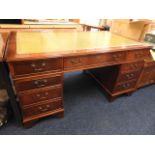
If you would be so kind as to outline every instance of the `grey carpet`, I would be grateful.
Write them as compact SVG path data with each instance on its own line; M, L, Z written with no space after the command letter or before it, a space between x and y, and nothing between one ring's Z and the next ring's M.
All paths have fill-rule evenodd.
M64 99L65 113L65 117L61 119L51 117L45 118L38 122L36 125L29 129L25 129L16 125L14 120L10 121L7 125L0 129L0 135L9 134L25 134L23 135L32 134L66 134L105 134L111 135L116 134L155 134L155 85L154 85L140 89L134 93L130 96L125 96L118 97L113 103L109 103L105 96L90 78L80 72L76 72L74 73L69 73L65 75L65 84L64 88L65 90Z

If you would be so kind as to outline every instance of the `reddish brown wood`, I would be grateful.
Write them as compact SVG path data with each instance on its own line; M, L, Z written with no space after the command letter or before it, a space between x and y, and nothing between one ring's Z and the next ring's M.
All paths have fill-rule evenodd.
M53 73L62 71L62 59L60 58L56 58L52 59L47 59L32 61L28 61L14 62L10 62L9 65L11 69L12 75L13 77L29 75L32 74L32 75L36 74L51 73L49 72Z
M23 107L31 105L37 103L48 100L52 99L61 98L62 94L62 86L60 85L61 86L51 87L45 88L41 88L25 92L20 93L18 94L21 105Z
M136 80L130 80L132 81L125 82L122 84L116 84L116 86L114 88L113 93L122 92L127 91L131 89L135 88L136 82Z
M63 107L62 100L59 100L51 101L50 100L45 102L44 103L35 105L33 106L29 106L28 108L24 108L23 111L23 117L25 118L30 117L36 115L44 114L49 112L58 110L59 109L63 109Z
M13 32L10 36L7 50L6 59L9 65L10 73L14 83L20 103L21 110L23 115L22 120L24 125L27 126L32 125L34 121L47 116L53 115L61 117L64 115L63 100L63 73L77 70L90 69L89 72L92 77L98 82L107 95L112 100L117 96L126 93L133 92L136 88L137 81L143 67L143 60L151 58L150 51L149 51L152 46L144 44L135 43L132 46L129 41L124 42L124 39L117 36L113 36L119 39L117 40L113 40L106 46L102 43L106 42L104 35L112 36L111 34L98 32L96 34L91 32L67 33L57 33L50 33L45 35L45 39L48 43L43 42L39 52L33 51L35 52L25 51L28 53L21 53L24 51L17 51L17 32ZM57 51L51 51L47 52L46 44L51 45L56 49L60 49ZM118 42L123 42L125 46L112 46L113 41ZM33 44L24 42L28 48L30 45L32 49L35 49ZM30 40L33 32L29 32L30 36L27 34ZM48 40L48 35L56 36ZM58 41L60 41L63 48L60 46ZM98 41L101 44L98 48ZM41 32L41 37L45 33ZM77 39L83 37L80 41ZM109 68L98 68L101 67L108 67ZM73 40L69 38L73 36ZM68 39L70 39L68 43Z
M151 57L150 49L138 49L140 50L136 49L138 50L132 50L128 52L128 60L134 61L135 60L139 60L150 59Z
M120 51L113 53L98 54L92 55L80 56L76 57L72 57L64 58L64 70L72 70L80 68L81 69L88 68L90 66L94 65L101 66L105 66L103 65L107 66L107 65L112 63L113 64L119 64L121 62L125 62L126 60L126 53L124 52L118 52Z
M63 114L62 115L64 114L64 109L63 108L61 109L61 108L53 111L51 111L44 113L36 115L34 115L30 117L23 118L23 124L24 126L28 124L29 125L30 124L31 125L32 123L32 126L34 122L37 121L42 118L53 115L56 116L59 114Z
M118 65L104 68L92 69L88 71L89 75L91 75L96 82L100 85L106 94L109 100L111 101L117 96L126 93L130 93L136 90L136 85L142 70L142 61L138 62L128 63L126 64ZM139 68L137 69L136 67L135 69L135 63Z
M15 79L14 82L15 86L17 91L24 91L33 89L42 88L46 87L60 85L63 81L63 77L62 79L63 75L61 74L43 74L45 75L30 76L31 77L21 78Z
M40 119L36 119L34 120L33 120L26 122L23 123L23 127L27 129L33 127L39 120Z
M118 83L120 83L130 80L134 79L138 79L141 72L141 70L134 72L123 73L118 76L118 81L117 79Z
M125 72L129 73L128 72L138 71L142 69L144 65L144 61L138 61L131 63L127 63L121 66L121 72L123 73L127 73Z
M100 31L102 31L106 28L100 26L96 26L85 24L81 24L83 28L83 31L91 31L91 29L96 29Z

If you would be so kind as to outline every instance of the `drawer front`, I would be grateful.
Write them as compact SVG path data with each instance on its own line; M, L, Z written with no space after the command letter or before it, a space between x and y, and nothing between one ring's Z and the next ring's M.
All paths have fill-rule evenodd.
M125 91L129 89L134 88L136 84L136 83L135 79L134 81L127 82L122 84L117 84L114 89L114 93L120 92L121 91Z
M56 100L58 101L49 101L43 104L29 107L30 108L24 108L22 112L23 112L23 116L25 117L29 117L42 114L49 112L51 112L59 109L63 109L63 105L61 100Z
M126 72L130 72L140 70L142 69L144 65L144 61L138 61L140 62L129 63L121 65L121 73Z
M20 106L26 106L36 103L48 100L57 98L62 97L62 88L60 87L54 87L56 88L45 89L41 89L34 91L30 91L26 93L19 93L19 99L21 104L23 104Z
M113 63L117 63L121 61L125 61L126 57L126 53L124 52L116 52L112 53L109 53L99 54L84 56L76 57L64 58L64 70L68 70L76 68L80 68L79 69L83 67L84 68L85 66L89 66L93 64L95 65L96 64L104 64Z
M118 80L119 83L124 82L129 80L138 79L140 74L140 71L136 71L138 72L133 72L122 74L119 75Z
M85 66L87 64L87 60L88 60L87 56L78 56L80 57L76 57L64 58L64 69L67 70L71 68L80 68L81 66Z
M62 84L62 75L57 75L55 76L51 75L47 75L45 76L41 76L29 78L26 78L22 80L18 80L14 81L15 85L17 91L24 91L34 89L41 88L49 86L53 86L55 85Z
M60 58L55 58L53 59L39 60L33 61L29 61L17 62L9 63L9 65L10 65L13 76L20 76L28 74L32 74L44 72L53 72L62 71L62 59Z
M113 62L116 63L114 62L125 61L126 57L126 56L125 52L113 52L115 53L111 53L99 54L93 55L88 57L88 64L92 65L90 64L94 63L92 64L101 64L105 63L105 64Z
M151 58L150 50L136 50L134 51L129 51L128 54L128 58L129 60L133 60L134 62L135 59L140 60Z

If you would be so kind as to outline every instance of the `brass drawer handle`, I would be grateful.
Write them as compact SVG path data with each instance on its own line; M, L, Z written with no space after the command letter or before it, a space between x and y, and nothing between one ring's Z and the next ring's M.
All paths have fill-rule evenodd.
M43 112L50 110L46 108L44 109L40 110Z
M48 111L49 109L48 108L44 108L40 106L37 108L42 112Z
M124 84L123 87L124 88L126 89L130 87L130 84L128 83L126 84Z
M77 59L72 59L70 62L73 64L77 64L81 63L81 59L79 58Z
M34 68L34 71L37 72L43 71L43 68Z
M134 73L132 73L131 72L130 77L133 77L134 75Z
M38 88L43 87L45 87L48 81L49 80L44 79L46 80L40 80L34 81L34 83Z
M113 59L117 60L121 58L122 56L122 54L113 54L112 57Z
M41 66L44 67L46 66L46 62L42 62Z
M30 65L34 68L36 67L36 64L35 65L34 63Z
M36 64L32 63L34 64L31 64L32 69L33 67L34 72L38 72L43 70L43 68L37 68Z
M126 74L127 79L130 79L130 75L128 74Z
M42 62L37 68L37 65L34 63L32 63L31 66L33 68L34 72L38 72L43 71L44 67L46 66L46 62Z
M50 108L50 105L46 105L47 108Z
M40 110L44 109L40 106L40 107L37 108Z
M47 92L43 93L45 94L36 94L36 97L40 99L46 99L48 97L49 93Z
M126 77L129 79L134 77L134 73L130 73L132 74L126 74Z
M41 65L42 67L46 66L46 62L42 62ZM37 66L35 65L37 64L33 63L30 65L34 68Z

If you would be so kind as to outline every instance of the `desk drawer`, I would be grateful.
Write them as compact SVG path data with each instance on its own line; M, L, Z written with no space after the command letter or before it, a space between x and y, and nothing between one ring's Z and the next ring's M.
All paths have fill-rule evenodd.
M62 84L62 78L63 78L61 74L55 75L48 74L46 75L34 77L30 77L19 80L16 80L14 81L15 85L17 91L24 91L34 89L41 88L45 87L52 86L60 84Z
M133 72L122 74L119 75L117 82L120 82L118 83L124 82L129 80L138 79L140 74L140 71L136 71L138 72Z
M11 63L11 62L9 63L11 70L13 76L22 76L30 74L34 74L44 72L53 72L62 71L62 59L60 58L54 58L52 59L41 60L29 61L15 62Z
M87 65L88 57L86 56L77 56L79 57L74 57L64 58L64 69L69 70L67 69L73 68L77 68L78 67L79 68L83 66Z
M48 101L42 104L41 104L34 106L33 106L26 108L23 109L23 116L25 117L29 117L42 114L54 111L59 109L63 109L63 105L61 100L56 100L58 101Z
M19 93L20 104L21 103L22 105L20 106L26 106L36 103L48 100L62 97L62 87L59 86L59 87L50 88L46 89L48 88L44 89L40 89L33 91L29 91L25 93Z
M144 65L144 61L137 61L139 62L129 63L121 65L121 73L128 72L137 71L142 69Z
M114 63L118 62L117 63L121 61L125 61L126 57L126 53L124 52L115 52L111 53L97 54L85 56L72 57L68 58L64 58L64 70L68 70L76 68L83 68L87 66L95 65L95 64L100 66L100 64L109 64Z
M112 53L98 54L89 56L88 59L88 64L93 64L91 63L96 64L101 64L105 63L105 64L113 62L116 63L114 62L125 61L126 57L126 56L125 52L114 52Z
M121 84L117 84L115 87L113 92L115 93L128 90L134 88L136 84L136 80L134 80Z
M137 60L142 60L146 59L151 58L150 50L132 50L134 51L129 51L128 54L128 59L132 61Z

